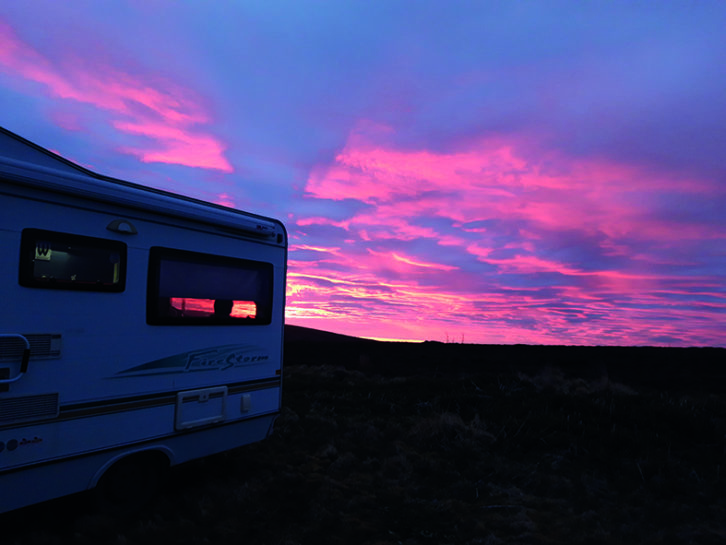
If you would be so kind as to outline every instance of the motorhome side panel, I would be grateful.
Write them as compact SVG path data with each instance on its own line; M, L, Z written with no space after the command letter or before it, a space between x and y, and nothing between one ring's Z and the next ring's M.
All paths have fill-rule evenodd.
M151 447L173 453L171 462L183 461L261 439L260 429L267 431L280 405L286 247L285 234L263 240L215 225L213 215L207 223L156 213L152 207L132 208L0 182L0 272L3 313L0 317L0 334L21 334L33 344L26 374L14 382L0 386L0 483L45 475L51 466L62 472L65 463L84 466L77 480L62 487L47 486L45 497L19 497L0 506L0 512L94 485L87 475L98 476L97 461ZM0 379L19 375L16 348L0 337ZM200 434L216 439L199 443L187 438ZM83 264L77 271L63 261Z
M6 254L19 255L23 228L118 241L126 245L126 287L122 293L34 288L26 288L13 281L3 288L19 310L12 318L16 332L60 334L62 350L59 360L35 364L32 368L43 372L44 381L20 381L14 387L16 393L32 393L45 381L61 386L66 402L79 402L134 393L139 394L275 377L280 369L285 253L284 248L202 230L130 216L138 232L135 236L109 232L105 227L119 215L102 211L92 211L44 202L18 200L11 197L2 206L15 212L2 217L0 227L8 240ZM199 324L151 325L147 323L149 270L152 248L166 249L174 258L177 251L193 256L240 258L269 267L273 289L269 324ZM233 362L235 354L226 354L227 363L214 361L225 353L203 352L229 345L245 346L249 357ZM213 286L199 286L199 297L177 298L186 300L173 304L186 304L190 313L194 312L194 304L204 304L204 292L208 287L214 295ZM8 260L2 264L11 278L18 276L17 266ZM213 266L208 266L210 283L221 281ZM187 359L182 373L180 357Z

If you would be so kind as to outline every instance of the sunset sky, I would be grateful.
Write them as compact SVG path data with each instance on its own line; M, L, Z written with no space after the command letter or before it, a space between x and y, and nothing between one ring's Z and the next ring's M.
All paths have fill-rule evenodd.
M719 1L366 1L170 1L31 0L0 3L0 125L96 172L282 219L290 234L287 323L373 338L460 342L601 345L726 346L726 3Z

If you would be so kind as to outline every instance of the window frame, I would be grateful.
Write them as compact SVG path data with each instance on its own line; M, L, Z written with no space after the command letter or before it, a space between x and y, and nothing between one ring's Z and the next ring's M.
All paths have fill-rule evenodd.
M272 322L272 308L274 304L274 265L269 262L178 249L158 246L149 248L149 258L146 301L146 323L150 325L200 326L223 325L245 326L268 325ZM179 261L205 265L215 265L238 268L244 270L255 270L265 273L268 280L268 288L265 294L265 300L270 303L264 308L257 307L257 314L254 318L228 317L190 317L163 315L159 312L161 263L165 260Z
M34 228L24 228L21 233L21 237L18 281L21 286L33 288L74 291L119 293L125 291L127 274L127 245L123 242L116 240ZM104 250L110 253L115 252L119 254L118 282L112 284L84 283L76 283L72 281L52 279L44 280L35 276L36 245L39 240L47 241L51 243L59 243L99 250Z

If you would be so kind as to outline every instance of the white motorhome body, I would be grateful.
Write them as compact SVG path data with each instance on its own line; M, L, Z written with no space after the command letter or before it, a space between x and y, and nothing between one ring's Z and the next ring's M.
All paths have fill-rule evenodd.
M134 488L151 482L159 469L267 438L280 407L287 235L279 221L97 175L0 128L0 508L2 512L102 485L109 493L134 496Z

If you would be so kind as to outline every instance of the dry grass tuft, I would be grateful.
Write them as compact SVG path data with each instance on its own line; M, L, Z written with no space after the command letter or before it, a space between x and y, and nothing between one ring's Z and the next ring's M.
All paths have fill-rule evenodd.
M588 380L578 377L567 377L560 367L550 366L545 366L541 372L533 375L522 373L516 373L519 380L529 384L535 388L537 392L552 392L567 395L585 395L604 392L610 392L621 395L636 395L637 393L633 388L610 380L606 373L594 379Z

